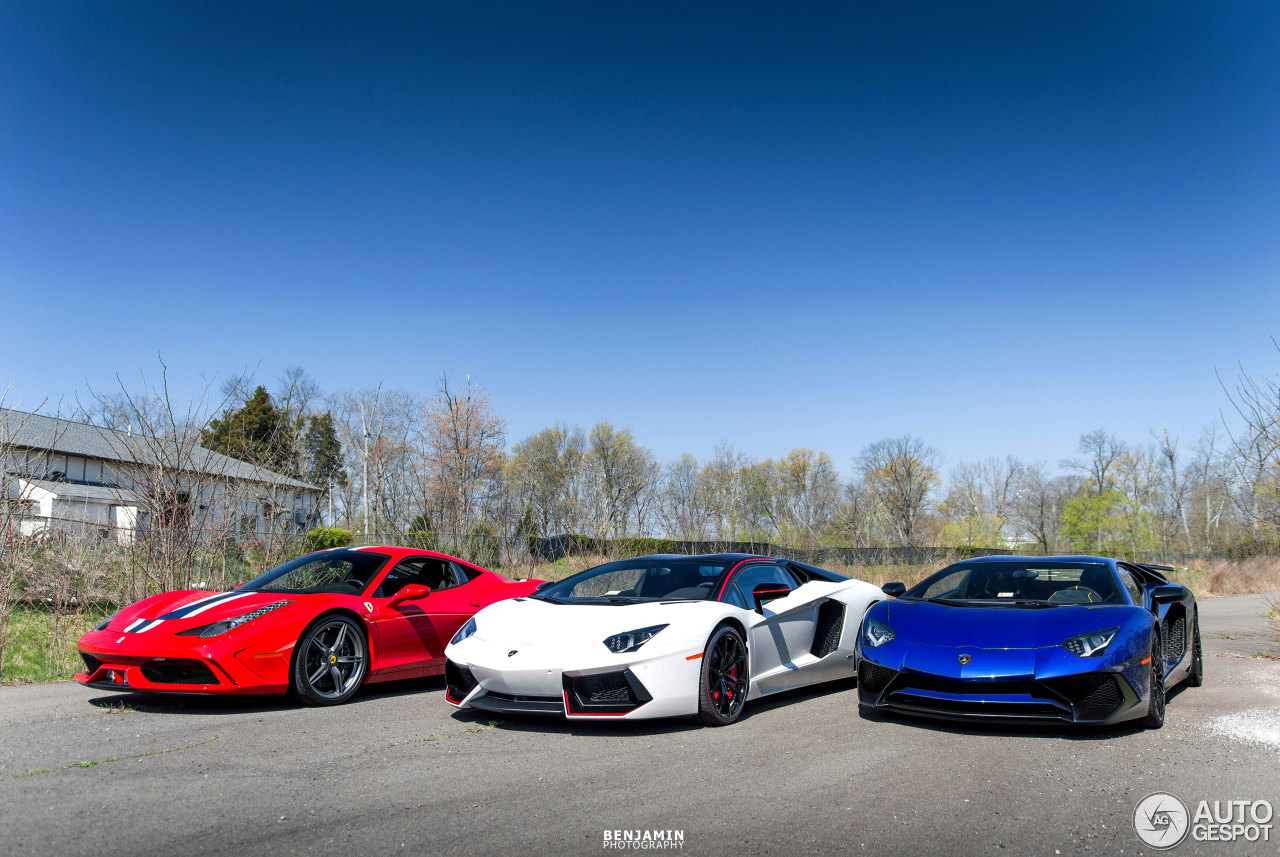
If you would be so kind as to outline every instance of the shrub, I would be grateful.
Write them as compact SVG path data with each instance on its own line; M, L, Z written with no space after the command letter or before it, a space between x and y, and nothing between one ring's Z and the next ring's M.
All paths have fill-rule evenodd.
M350 530L338 528L329 528L319 527L306 532L303 542L304 552L309 552L347 546L352 540L354 533Z
M627 556L640 556L654 554L664 554L673 553L672 540L660 538L633 538L613 541L612 545L616 551L620 551Z
M434 532L423 530L409 530L404 537L404 546L422 550L440 551L442 546L439 537Z

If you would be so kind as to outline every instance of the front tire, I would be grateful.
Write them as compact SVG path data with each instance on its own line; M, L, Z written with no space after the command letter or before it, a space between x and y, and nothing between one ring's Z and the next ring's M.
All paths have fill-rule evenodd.
M304 704L314 706L336 705L348 701L358 690L368 671L368 645L363 629L358 622L345 615L332 613L320 617L304 631L295 647L291 669L291 688L294 696Z
M1198 620L1198 608L1193 624L1192 663L1186 682L1190 687L1199 687L1203 685L1204 679L1204 670L1201 637Z
M704 651L699 683L699 711L697 718L707 726L726 726L736 721L741 713L749 687L749 671L746 645L741 635L734 627L726 625L719 628L712 634Z
M1165 668L1161 638L1158 631L1153 631L1152 644L1149 664L1150 668L1149 687L1149 711L1142 720L1142 725L1148 729L1159 729L1164 725L1166 705Z

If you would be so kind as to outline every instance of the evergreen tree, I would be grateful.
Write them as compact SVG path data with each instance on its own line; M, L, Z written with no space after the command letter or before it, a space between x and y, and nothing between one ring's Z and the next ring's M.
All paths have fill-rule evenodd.
M201 433L201 444L208 449L292 476L298 476L295 458L296 438L292 423L287 412L276 407L271 397L263 386L259 386L239 410L225 410L220 419L214 419Z
M516 526L516 538L525 540L527 548L531 557L537 556L539 543L538 529L532 506L526 506L525 511Z
M335 486L344 487L347 483L346 475L343 468L341 443L338 438L333 418L329 411L309 418L303 441L304 460L306 469L305 474L308 481L315 485L324 486L327 490Z
M331 411L308 418L302 445L305 478L311 483L322 487L328 500L330 524L333 520L333 493L335 488L346 486L348 482L342 459L342 449Z

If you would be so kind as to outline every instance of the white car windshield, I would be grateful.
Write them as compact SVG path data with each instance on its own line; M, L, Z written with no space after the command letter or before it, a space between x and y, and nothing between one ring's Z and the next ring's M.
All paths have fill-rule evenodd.
M715 584L729 566L729 562L677 557L647 557L610 563L587 570L541 589L534 597L564 603L633 603L646 601L703 600L711 597Z

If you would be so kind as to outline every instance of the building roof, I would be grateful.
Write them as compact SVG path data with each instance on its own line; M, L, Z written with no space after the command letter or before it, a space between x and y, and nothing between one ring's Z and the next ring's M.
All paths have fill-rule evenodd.
M20 478L21 492L24 496L28 488L37 488L54 494L57 498L67 500L84 500L111 503L120 503L137 502L137 494L126 489L79 483L48 480Z
M137 433L110 429L53 417L0 408L0 444L29 449L42 450L94 459L149 466L161 463L183 471L272 485L320 491L316 486L220 453L195 445L183 450L177 444Z

